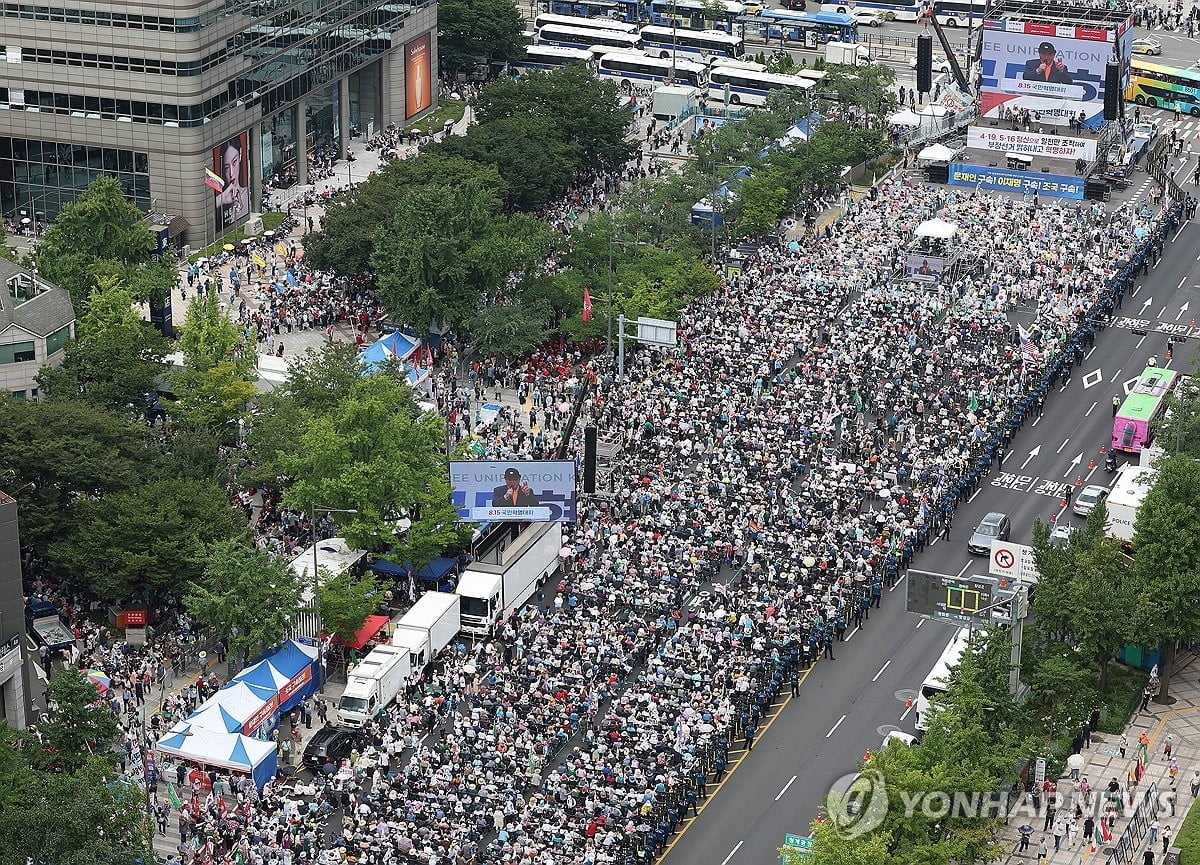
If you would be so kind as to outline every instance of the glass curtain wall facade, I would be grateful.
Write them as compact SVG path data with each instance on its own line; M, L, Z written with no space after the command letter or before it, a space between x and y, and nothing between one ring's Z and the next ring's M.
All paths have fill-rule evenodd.
M313 146L330 147L343 154L352 130L404 121L404 43L429 32L436 41L436 2L398 3L375 0L315 0L268 2L182 0L176 5L72 2L70 6L0 3L0 209L10 220L25 215L49 220L97 175L117 176L128 196L142 209L184 216L189 225L187 240L197 246L261 208L262 181L304 180L306 155ZM205 186L206 168L220 174L223 190Z

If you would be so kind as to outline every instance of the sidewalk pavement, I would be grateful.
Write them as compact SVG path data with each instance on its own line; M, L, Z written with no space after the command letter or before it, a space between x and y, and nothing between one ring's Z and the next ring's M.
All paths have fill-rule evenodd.
M1132 789L1135 804L1131 806L1127 792L1110 840L1100 844L1078 832L1073 847L1065 834L1059 851L1054 850L1053 826L1043 832L1045 800L1037 816L1024 798L1011 808L1006 829L1002 837L1007 853L1000 861L1012 865L1037 862L1040 839L1045 838L1048 850L1046 865L1104 865L1122 840L1138 803L1142 802L1152 783L1158 789L1152 811L1130 831L1133 836L1127 855L1112 862L1142 864L1144 850L1153 850L1153 863L1164 863L1162 836L1167 830L1173 840L1194 800L1189 783L1195 769L1200 767L1200 667L1194 654L1180 655L1170 686L1171 706L1152 702L1146 711L1137 711L1126 728L1127 745L1125 758L1120 756L1120 735L1092 734L1091 747L1080 752L1087 762L1079 775L1092 785L1091 808L1084 806L1084 817L1092 815L1099 824L1107 794L1106 787L1114 777L1126 790L1138 759L1138 738L1144 733L1149 737L1145 773ZM1057 780L1061 813L1072 814L1077 783L1066 777ZM1168 794L1173 785L1164 751L1169 736L1178 766L1173 807ZM1034 831L1027 849L1020 853L1018 828L1023 824L1033 825ZM1153 819L1159 821L1159 838L1150 845L1146 828Z

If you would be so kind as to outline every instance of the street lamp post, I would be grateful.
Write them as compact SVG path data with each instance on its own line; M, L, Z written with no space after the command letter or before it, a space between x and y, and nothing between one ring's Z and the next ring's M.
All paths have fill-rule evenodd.
M323 689L325 677L324 672L324 643L322 639L322 633L323 629L319 591L320 585L318 568L317 535L316 513L326 513L357 514L359 510L322 507L311 503L310 508L310 536L313 554L313 601L316 620L315 637L317 642L319 667L322 672L320 688Z

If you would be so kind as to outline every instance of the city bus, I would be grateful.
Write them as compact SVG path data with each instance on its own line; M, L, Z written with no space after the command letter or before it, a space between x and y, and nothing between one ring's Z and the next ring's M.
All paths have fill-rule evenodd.
M924 13L926 6L925 0L841 0L841 2L823 2L820 7L821 11L848 14L852 14L855 9L877 11L884 20L911 22L918 21Z
M636 85L661 84L673 79L677 83L700 87L706 86L708 70L704 64L690 60L651 57L639 52L616 51L603 54L598 63L598 73L600 77L615 80L627 91Z
M570 27L580 29L615 31L632 34L637 32L636 25L614 19L598 18L588 18L550 13L542 13L535 18L534 25L535 32L546 25Z
M951 27L968 26L979 27L984 19L984 14L987 4L986 0L934 0L933 7L933 16L940 25Z
M552 0L549 4L549 12L556 15L574 17L610 19L619 19L622 13L620 4L612 0Z
M741 37L719 30L705 30L701 31L679 30L667 26L651 25L642 28L640 33L645 53L666 57L675 52L715 57L741 58L744 54L744 43Z
M1131 61L1129 84L1125 94L1125 99L1141 105L1200 116L1200 70L1172 68L1135 57Z
M554 25L545 25L537 31L537 44L560 46L579 49L606 48L633 51L641 51L641 39L636 33L626 33L610 30L602 30Z
M733 105L764 106L767 102L768 93L773 90L792 88L803 91L807 91L816 86L815 82L798 76L787 74L777 74L718 64L709 71L709 98Z
M526 50L526 55L524 61L514 61L512 65L526 70L551 71L559 69L567 65L578 64L587 64L594 58L590 50L551 45L529 45Z
M1138 454L1152 439L1155 425L1167 408L1168 398L1178 376L1175 371L1155 366L1145 368L1139 377L1136 384L1126 397L1113 420L1111 443L1111 449Z
M952 669L959 664L968 646L969 640L969 629L963 628L958 630L922 683L916 702L916 715L915 726L917 730L924 731L928 729L931 700L946 693L952 680Z
M728 32L734 32L733 28L736 20L746 14L745 6L741 3L733 0L719 0L725 8L725 15L717 21L709 17L710 6L698 0L651 0L649 10L651 24L691 30L719 29Z
M852 15L833 12L804 13L780 9L763 9L757 17L762 22L759 27L761 33L765 38L804 43L805 47L816 48L830 41L857 42L857 25Z

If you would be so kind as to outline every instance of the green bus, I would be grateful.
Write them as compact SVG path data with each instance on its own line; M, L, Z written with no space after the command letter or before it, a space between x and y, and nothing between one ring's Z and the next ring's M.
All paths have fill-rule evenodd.
M1200 70L1180 69L1153 63L1136 57L1131 60L1129 84L1125 94L1126 100L1153 108L1161 108L1200 117Z

